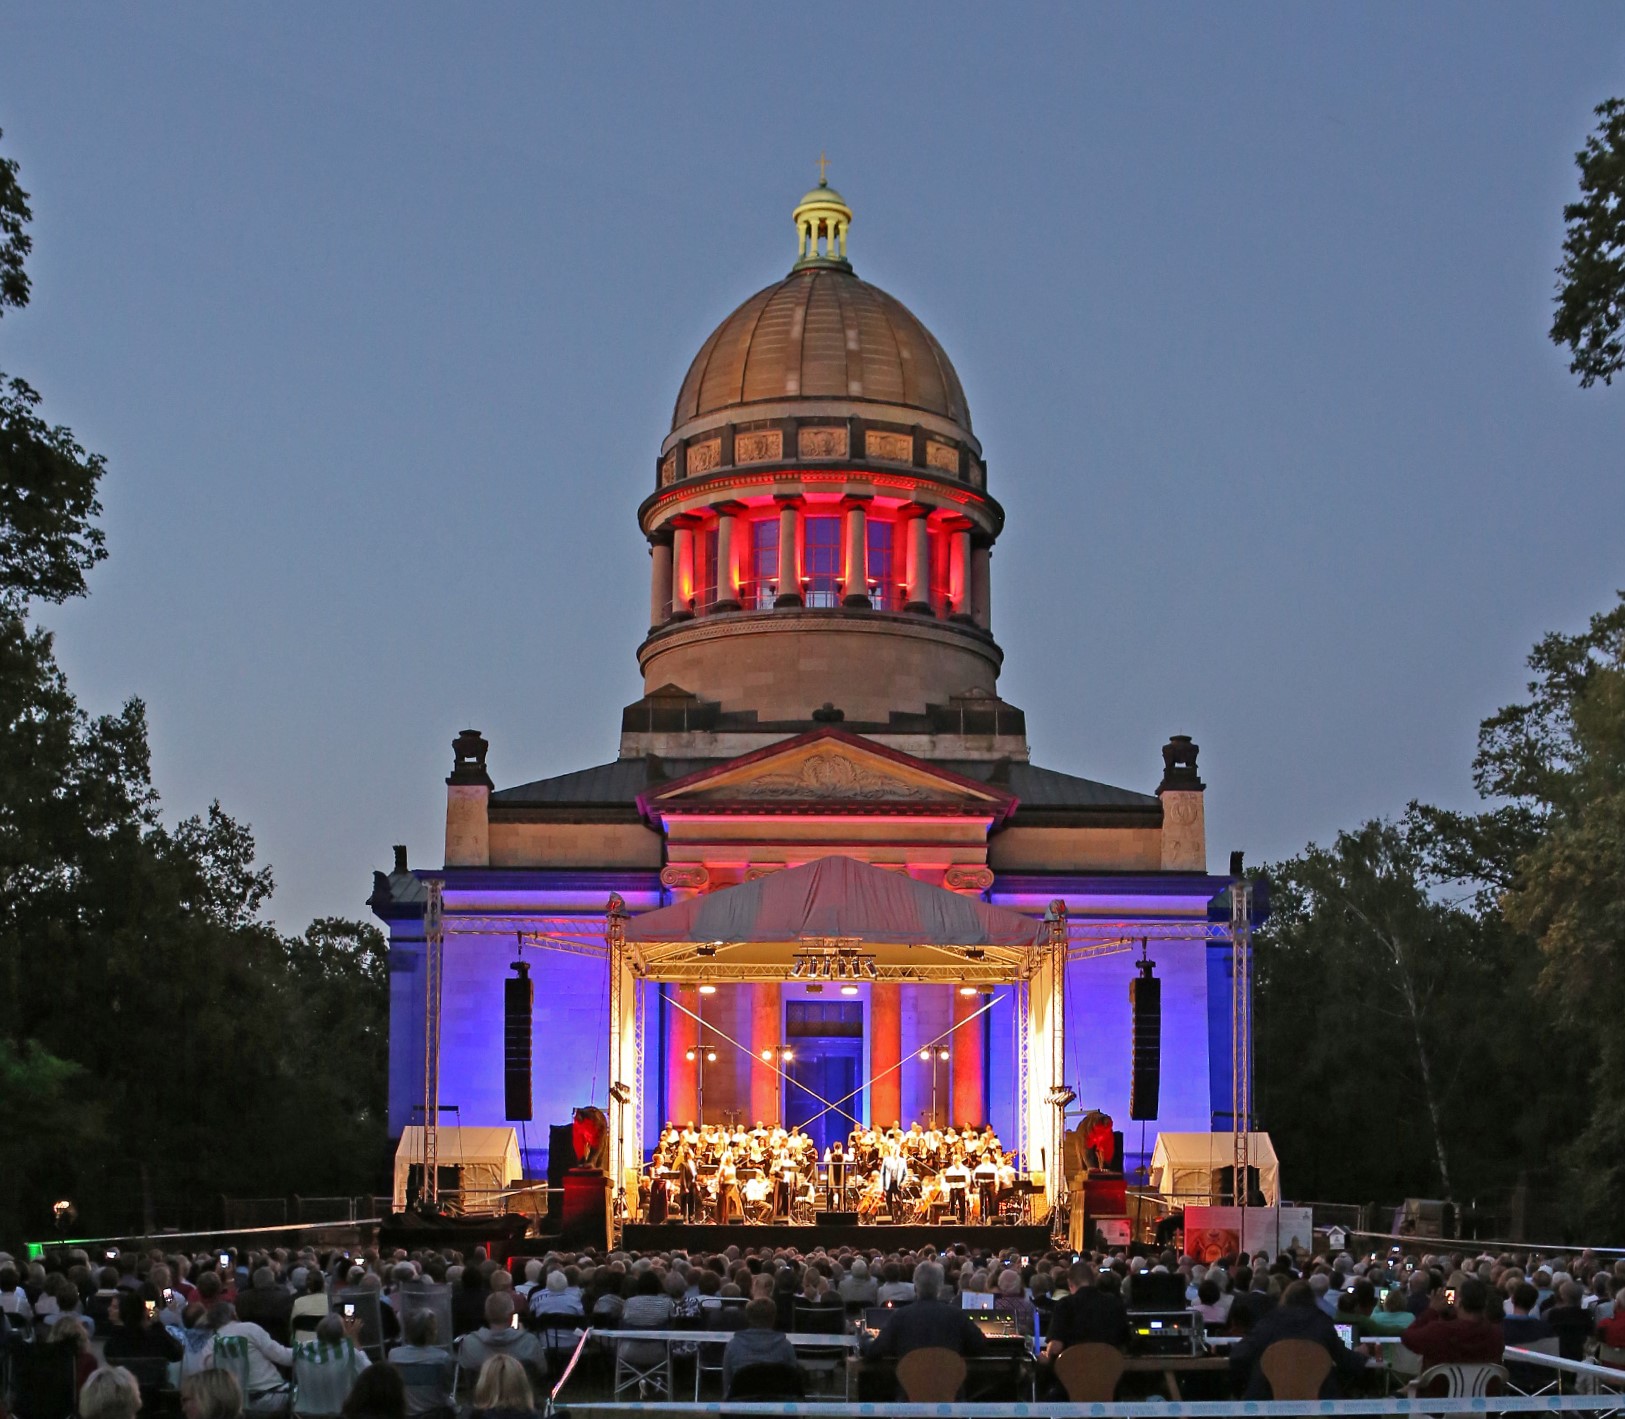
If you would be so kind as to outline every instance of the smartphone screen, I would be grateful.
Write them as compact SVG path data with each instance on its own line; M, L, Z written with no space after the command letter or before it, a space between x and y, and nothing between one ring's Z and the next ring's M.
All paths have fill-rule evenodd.
M163 1302L167 1305L173 1302L174 1294L172 1289L167 1288L162 1292Z
M1456 1302L1457 1293L1455 1288L1446 1288L1445 1293L1445 1299L1447 1304L1454 1305Z
M148 1299L144 1304L147 1316L150 1318L156 1316L157 1306L157 1302Z
M353 1319L356 1313L356 1308L354 1303L344 1303L343 1308L343 1313L346 1319Z
M229 1253L220 1253L218 1258L220 1267L225 1268L229 1268L230 1264L230 1257Z
M516 1330L520 1328L520 1322L517 1314L510 1318L510 1328Z

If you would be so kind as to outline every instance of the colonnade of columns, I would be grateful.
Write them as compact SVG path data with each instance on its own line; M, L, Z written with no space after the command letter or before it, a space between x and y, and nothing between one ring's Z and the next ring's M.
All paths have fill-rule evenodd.
M700 516L682 513L651 535L651 628L694 616L699 586L696 535L704 523ZM949 619L991 630L990 541L973 536L975 526L964 516L951 516L941 522ZM900 508L896 525L901 546L894 546L893 556L901 558L906 612L935 615L932 595L930 506L912 502ZM870 495L851 495L839 504L843 517L842 606L870 608L874 585L868 566L868 526ZM779 529L775 608L803 606L802 522L805 504L801 495L777 496ZM740 611L739 553L747 535L744 504L725 502L715 505L717 578L714 612Z

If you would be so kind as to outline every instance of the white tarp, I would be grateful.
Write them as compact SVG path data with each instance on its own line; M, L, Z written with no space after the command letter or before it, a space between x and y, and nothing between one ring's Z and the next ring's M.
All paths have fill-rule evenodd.
M460 1167L464 1208L471 1211L501 1211L500 1201L493 1196L521 1179L523 1172L516 1130L509 1127L442 1126L437 1131L437 1161L440 1168ZM396 1153L394 1171L394 1205L397 1212L406 1206L409 1167L424 1163L424 1129L420 1126L409 1126L403 1130Z
M1236 1135L1227 1133L1162 1133L1157 1136L1149 1172L1149 1186L1171 1202L1204 1205L1226 1204L1231 1198L1220 1193L1218 1171L1233 1166ZM1268 1133L1248 1133L1248 1163L1259 1172L1259 1185L1268 1206L1278 1206L1280 1199L1279 1171L1277 1159Z

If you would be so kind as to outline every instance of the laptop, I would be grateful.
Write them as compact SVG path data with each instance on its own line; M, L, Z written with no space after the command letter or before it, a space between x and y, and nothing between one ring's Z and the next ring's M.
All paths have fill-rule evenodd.
M996 1297L990 1293L963 1293L960 1298L962 1309L969 1311L993 1311Z

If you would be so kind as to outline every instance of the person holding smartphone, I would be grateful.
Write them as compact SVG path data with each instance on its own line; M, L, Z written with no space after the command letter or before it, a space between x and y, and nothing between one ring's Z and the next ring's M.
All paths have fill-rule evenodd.
M161 1358L169 1362L178 1362L183 1358L184 1346L157 1319L158 1299L129 1289L120 1291L110 1304L108 1316L111 1328L105 1343L104 1356L109 1363L130 1359Z
M1504 1347L1501 1326L1487 1319L1488 1289L1476 1276L1460 1278L1457 1285L1435 1290L1428 1306L1400 1336L1403 1346L1421 1356L1424 1370L1440 1364L1501 1364Z

